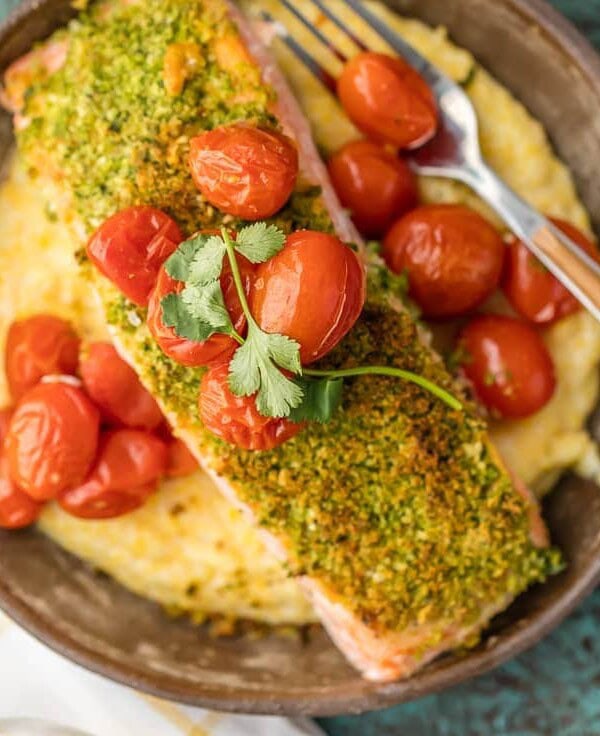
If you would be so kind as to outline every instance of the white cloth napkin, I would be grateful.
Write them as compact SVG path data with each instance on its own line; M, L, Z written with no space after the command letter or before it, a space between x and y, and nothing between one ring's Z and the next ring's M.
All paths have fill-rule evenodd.
M317 736L323 733L311 722L303 719L293 720L276 717L230 715L172 704L119 685L89 672L54 653L0 614L0 736Z

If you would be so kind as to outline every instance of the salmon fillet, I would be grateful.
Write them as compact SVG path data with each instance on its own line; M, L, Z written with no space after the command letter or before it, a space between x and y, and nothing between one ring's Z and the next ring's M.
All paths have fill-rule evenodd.
M328 425L311 425L296 438L269 452L252 453L229 446L204 429L198 415L198 390L203 371L179 366L162 354L145 326L145 312L126 300L80 256L83 276L91 279L103 303L116 344L163 407L168 418L224 494L259 526L271 552L281 558L305 589L330 636L352 664L371 680L386 681L408 676L444 651L473 643L492 617L532 583L540 582L560 567L560 553L548 546L546 531L534 500L510 474L489 442L484 422L467 400L465 412L455 411L412 384L373 375L348 381L343 406ZM235 6L220 0L153 0L138 4L98 6L49 43L68 41L68 50L62 68L33 75L19 110L18 146L33 175L49 183L82 243L102 220L125 206L144 203L171 213L187 233L224 224L234 228L239 222L213 209L196 190L185 167L189 139L200 131L239 120L285 129L299 147L302 174L289 204L272 220L287 233L304 227L333 233L365 250L336 197L311 138L310 129L279 71ZM322 364L335 367L385 363L416 371L454 392L461 392L407 310L386 287L386 271L372 262L366 308L354 329ZM164 58L170 46L195 43L204 61L174 96L166 90Z

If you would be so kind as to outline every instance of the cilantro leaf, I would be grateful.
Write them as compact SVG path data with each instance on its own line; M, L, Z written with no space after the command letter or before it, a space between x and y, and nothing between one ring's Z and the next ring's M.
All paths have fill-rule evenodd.
M315 421L321 423L326 423L331 420L333 414L341 404L343 389L343 378L325 378L321 379L301 378L296 378L295 382L303 388L304 397L301 404L290 411L289 419L296 422L307 421Z
M215 333L215 329L209 324L200 320L191 313L188 306L184 301L181 294L170 293L161 300L162 314L162 320L165 325L173 328L177 336L197 342L203 342Z
M165 267L168 274L174 279L180 281L187 281L189 277L190 266L197 252L204 244L208 238L206 235L198 235L187 240L181 243L175 252L169 257L165 263Z
M254 343L259 345L259 350L264 349L269 352L269 356L277 365L294 373L298 373L301 371L300 348L299 344L294 340L286 336L279 334L271 334L263 332L259 327L253 330Z
M282 335L265 333L256 324L251 322L248 328L248 334L244 344L237 349L230 364L229 383L232 392L239 396L250 396L256 393L256 407L262 415L272 417L284 417L289 415L290 411L302 402L303 394L302 387L284 375L279 368L283 368L297 373L301 370L300 355L300 348L297 342Z
M219 279L221 273L223 258L226 251L226 247L223 239L219 236L214 235L204 239L204 241L197 249L189 267L187 281L196 284L204 285Z
M283 375L272 363L270 369L261 371L261 386L256 397L256 405L260 415L272 417L284 417L289 416L290 411L301 403L303 394L301 388L295 383Z
M286 237L283 231L273 225L268 225L264 222L258 222L243 228L238 232L235 243L236 250L243 255L250 261L255 264L265 262L278 253L284 246Z
M225 305L220 282L216 280L208 284L203 285L193 284L188 284L181 294L181 298L191 316L208 325L218 332L228 334L233 333L233 325L228 311Z

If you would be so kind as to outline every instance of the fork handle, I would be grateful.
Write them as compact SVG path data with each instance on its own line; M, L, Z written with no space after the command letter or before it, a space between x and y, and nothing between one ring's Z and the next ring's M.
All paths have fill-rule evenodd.
M596 319L600 322L600 264L591 257L546 218L538 212L516 193L492 170L482 162L469 168L464 177L465 182L473 188L498 214L516 235L544 265L578 300Z

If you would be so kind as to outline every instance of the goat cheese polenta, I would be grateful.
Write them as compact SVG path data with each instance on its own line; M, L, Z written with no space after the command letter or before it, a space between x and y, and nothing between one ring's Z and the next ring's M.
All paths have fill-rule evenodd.
M204 473L189 478L166 482L142 509L116 520L91 522L74 519L52 504L44 513L39 526L61 545L112 576L137 593L157 601L171 610L189 612L199 620L208 615L221 615L276 624L303 624L316 619L297 584L287 576L284 567L267 553L257 532L218 492ZM0 215L4 236L0 251L0 335L2 339L11 320L38 312L54 313L71 320L85 339L107 339L102 313L87 282L80 278L73 254L79 245L67 227L54 221L52 205L40 199L39 191L14 160L0 195ZM413 45L456 80L472 78L468 90L479 114L483 152L492 166L523 196L544 212L567 219L589 232L589 220L575 193L570 173L552 152L542 128L510 94L477 65L469 53L450 44L444 31L397 17L382 6L373 5ZM545 336L557 368L558 390L549 404L533 418L495 425L491 434L509 466L538 493L546 491L565 468L573 467L600 476L596 448L583 427L587 416L597 401L600 357L600 327L583 311L556 324ZM333 98L281 47L276 47L277 57L313 125L316 139L326 154L358 135ZM461 185L444 180L421 180L421 195L426 202L466 202L499 224L486 207ZM276 0L242 2L249 11L263 8L282 19L325 65L336 71L326 49L319 49ZM382 45L358 24L355 30L375 47ZM336 38L335 30L321 18L320 29ZM3 401L9 398L2 382Z

